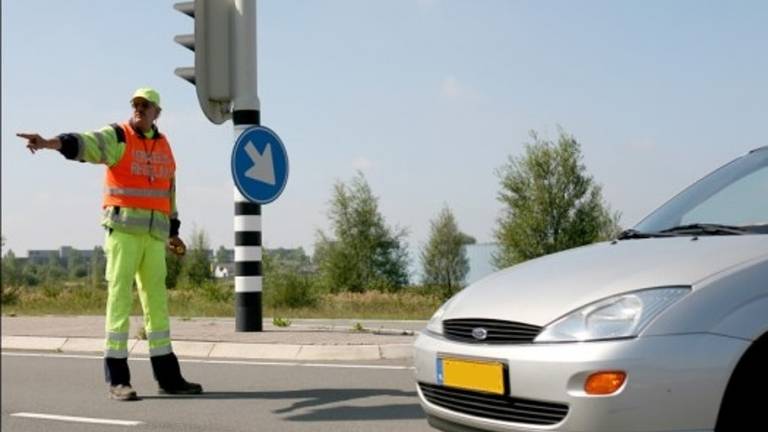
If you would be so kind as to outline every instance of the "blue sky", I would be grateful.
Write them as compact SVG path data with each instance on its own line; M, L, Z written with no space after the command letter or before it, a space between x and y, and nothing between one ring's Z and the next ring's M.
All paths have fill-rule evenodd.
M722 163L766 143L768 101L768 2L675 1L619 2L612 1L264 0L258 2L258 87L263 123L281 135L291 161L290 178L282 197L263 208L264 244L268 247L312 247L317 229L328 230L327 213L333 182L350 180L358 169L364 172L380 204L380 209L389 224L409 228L413 253L427 240L430 222L445 204L453 210L461 229L482 242L490 241L499 214L497 169L511 156L520 155L532 129L554 140L559 125L581 142L585 162L613 209L622 212L622 226L632 225L679 190ZM192 32L193 21L172 8L173 2L156 0L42 1L2 0L2 232L9 248L22 257L28 249L49 249L64 245L90 249L104 240L99 225L103 167L67 162L57 152L29 153L14 132L39 132L47 138L61 132L89 130L129 118L129 97L135 88L148 85L159 89L164 110L158 125L171 139L177 159L182 236L190 234L193 226L207 230L213 248L233 246L233 196L229 160L234 138L231 124L211 125L200 112L193 87L173 74L174 67L193 65L193 54L173 42L174 35Z

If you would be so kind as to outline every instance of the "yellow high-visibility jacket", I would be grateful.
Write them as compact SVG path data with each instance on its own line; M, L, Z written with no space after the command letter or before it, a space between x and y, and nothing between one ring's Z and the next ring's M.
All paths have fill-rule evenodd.
M175 173L171 179L170 197L171 203L170 217L161 211L127 207L108 206L103 209L102 225L107 229L112 229L135 234L148 233L160 240L165 240L170 236L177 236L180 224L176 207L175 178ZM65 133L58 136L62 144L61 153L68 159L97 164L103 164L109 167L116 165L125 154L126 147L124 134L119 125L113 124L95 131L80 133ZM151 139L161 132L153 125L153 129L149 133L137 135Z

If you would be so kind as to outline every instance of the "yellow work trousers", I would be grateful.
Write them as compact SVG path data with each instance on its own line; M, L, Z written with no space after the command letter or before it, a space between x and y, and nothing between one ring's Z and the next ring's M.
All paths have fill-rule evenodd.
M144 322L149 348L150 356L158 356L168 354L172 352L165 280L166 276L165 243L147 234L133 234L112 230L107 235L105 243L105 252L107 259L106 276L108 283L108 295L106 311L106 335L105 358L127 358L130 317L132 306L132 288L135 280L143 311Z

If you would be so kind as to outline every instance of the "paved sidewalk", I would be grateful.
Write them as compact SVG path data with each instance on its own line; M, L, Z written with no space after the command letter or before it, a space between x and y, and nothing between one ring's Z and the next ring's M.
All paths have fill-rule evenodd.
M264 319L263 332L235 332L235 318L171 318L171 330L174 350L178 356L226 359L294 360L298 361L406 359L411 357L413 342L421 329L426 325L425 321L335 320L292 320L290 327L274 327L271 319ZM104 316L2 316L2 349L51 351L77 353L103 353ZM141 328L141 317L133 316L131 324L131 337L129 345L130 354L149 355L146 341L138 338L137 329Z

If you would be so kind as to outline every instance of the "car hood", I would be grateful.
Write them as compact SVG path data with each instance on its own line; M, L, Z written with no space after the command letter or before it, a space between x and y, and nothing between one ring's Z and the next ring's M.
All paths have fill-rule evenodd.
M745 235L739 236L681 237L626 240L611 243L605 242L573 249L532 260L495 273L469 286L454 297L444 314L442 319L461 318L481 318L506 320L543 326L564 315L591 302L629 291L662 286L693 286L699 281L757 257L768 255L768 235Z

